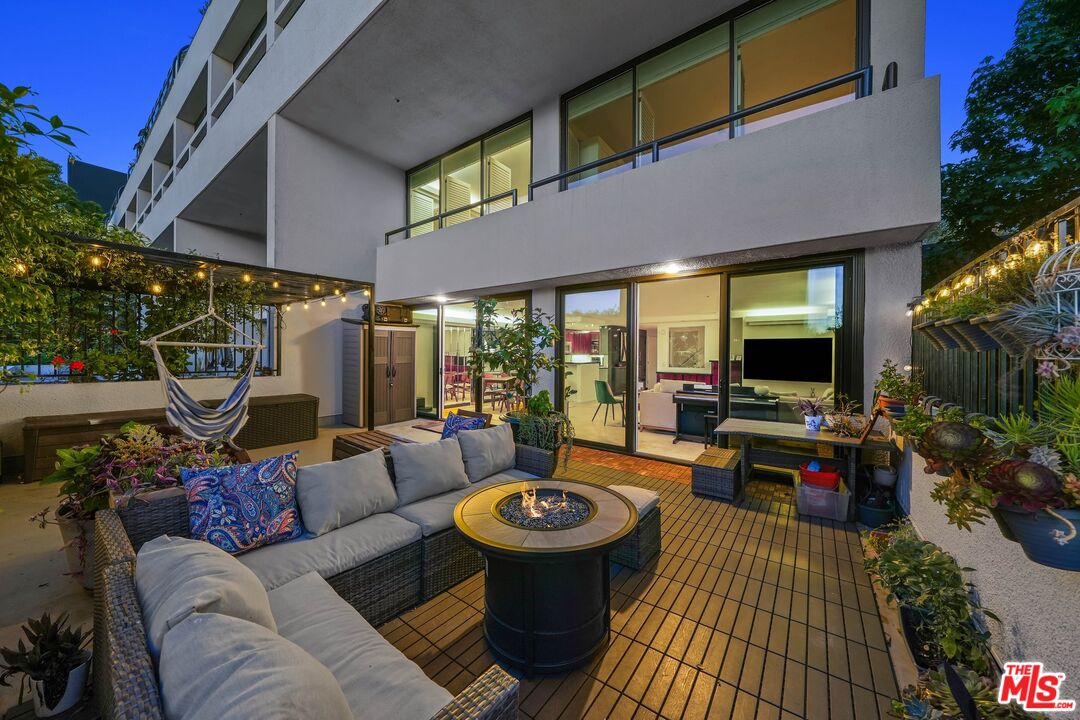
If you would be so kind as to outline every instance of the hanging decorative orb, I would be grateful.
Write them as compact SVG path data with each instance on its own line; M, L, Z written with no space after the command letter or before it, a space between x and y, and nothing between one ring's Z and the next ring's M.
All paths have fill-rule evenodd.
M1041 347L1036 357L1044 363L1051 363L1059 369L1064 369L1073 363L1080 362L1080 243L1065 245L1046 259L1041 266L1035 280L1035 290L1041 303L1054 309L1056 330L1053 341Z

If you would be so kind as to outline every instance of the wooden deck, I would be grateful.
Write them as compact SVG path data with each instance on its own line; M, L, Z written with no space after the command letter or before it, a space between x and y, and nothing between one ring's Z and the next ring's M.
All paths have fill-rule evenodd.
M888 719L889 701L897 695L895 678L870 582L862 569L859 539L854 526L797 515L790 486L753 481L739 505L695 497L684 483L572 459L565 476L602 484L629 484L656 489L661 493L663 553L655 565L642 571L620 570L612 580L612 637L607 649L586 668L567 675L521 681L520 717L547 720L562 718L752 718ZM479 574L383 626L380 631L439 684L456 694L493 662L482 633L483 577Z

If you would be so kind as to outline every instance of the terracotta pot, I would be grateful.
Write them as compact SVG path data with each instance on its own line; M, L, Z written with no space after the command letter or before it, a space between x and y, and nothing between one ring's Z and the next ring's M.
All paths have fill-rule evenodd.
M93 559L93 539L94 523L93 518L76 518L66 506L61 506L54 515L54 519L59 528L64 545L65 554L70 574L74 577L87 589L93 589L93 576L89 569L92 565Z
M51 717L59 715L74 707L82 698L86 690L88 674L90 663L90 653L86 652L86 661L69 671L65 687L62 694L47 686L47 681L35 680L31 679L29 683L32 695L34 712L36 717ZM51 697L58 697L56 704L50 707L48 702Z

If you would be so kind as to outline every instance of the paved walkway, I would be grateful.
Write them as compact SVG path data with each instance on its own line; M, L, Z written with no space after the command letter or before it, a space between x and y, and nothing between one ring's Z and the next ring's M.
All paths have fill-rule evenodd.
M559 718L817 718L888 718L889 701L898 693L870 583L861 566L861 552L855 526L797 516L789 486L754 481L744 501L737 505L694 497L682 482L650 478L626 456L603 458L576 449L566 476L601 484L633 484L661 492L663 553L655 565L637 573L624 568L613 579L612 639L607 649L587 668L567 675L527 681L521 687L520 717L552 720ZM383 626L380 631L436 681L456 693L494 662L482 634L483 586L480 574Z

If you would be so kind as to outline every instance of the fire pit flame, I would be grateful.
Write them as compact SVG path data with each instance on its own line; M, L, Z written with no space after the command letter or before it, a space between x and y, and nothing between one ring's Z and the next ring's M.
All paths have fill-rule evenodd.
M568 509L569 501L566 491L562 491L561 497L554 496L538 498L536 489L523 484L521 492L521 508L529 518L540 518L550 514L556 514Z

